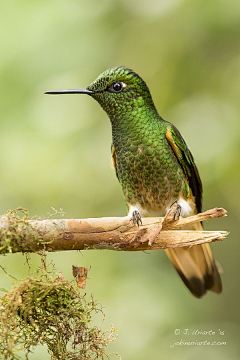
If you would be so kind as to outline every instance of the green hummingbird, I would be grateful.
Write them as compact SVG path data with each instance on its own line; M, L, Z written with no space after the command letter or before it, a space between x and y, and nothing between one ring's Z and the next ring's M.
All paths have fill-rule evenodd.
M177 201L178 207L178 213L185 217L201 212L202 202L202 183L192 155L180 133L174 125L162 119L155 108L149 88L140 76L129 69L122 66L108 69L97 77L87 88L50 91L44 93L49 94L88 94L98 102L105 111L110 119L112 130L112 158L117 177L120 183L128 210L128 214L139 224L142 216L161 216L165 214L173 202ZM217 266L213 258L209 244L190 247L167 249L167 254L185 284L194 296L201 298L209 289L219 294L222 290L221 280ZM191 229L203 230L201 224L191 225Z

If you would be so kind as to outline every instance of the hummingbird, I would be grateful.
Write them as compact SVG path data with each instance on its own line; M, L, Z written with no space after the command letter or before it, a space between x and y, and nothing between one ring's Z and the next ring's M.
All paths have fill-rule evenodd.
M48 91L44 94L87 94L97 101L109 117L112 129L112 160L117 177L120 183L128 211L128 215L139 225L143 216L163 216L173 203L177 202L178 216L187 217L201 212L202 204L202 183L192 155L186 143L177 128L171 123L163 119L159 114L154 104L149 88L142 78L132 70L123 66L108 69L101 74L86 88ZM195 297L200 298L209 290L220 294L222 290L222 284L218 268L214 260L209 244L167 249L166 252L181 278L187 287ZM202 230L202 225L198 223L184 229Z

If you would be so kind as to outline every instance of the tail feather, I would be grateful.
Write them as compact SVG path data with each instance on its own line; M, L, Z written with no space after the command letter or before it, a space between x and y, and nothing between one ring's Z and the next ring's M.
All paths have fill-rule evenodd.
M192 294L198 298L200 298L209 290L217 293L221 293L222 289L222 285L221 280L218 269L214 260L212 254L209 244L203 244L194 246L189 249L188 247L168 249L167 248L166 252L169 258L172 262L178 273L182 279L185 284L192 293ZM200 224L196 224L190 227L200 231Z

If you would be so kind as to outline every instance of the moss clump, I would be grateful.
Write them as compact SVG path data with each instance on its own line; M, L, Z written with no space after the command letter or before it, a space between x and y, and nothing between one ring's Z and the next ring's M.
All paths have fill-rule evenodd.
M15 360L21 358L16 352L20 350L24 352L27 360L29 353L33 351L34 346L41 344L46 344L52 360L103 359L109 358L105 351L106 346L115 339L115 329L112 327L110 331L103 332L102 329L91 325L91 321L92 315L99 311L98 304L92 300L87 302L84 296L81 295L79 289L64 279L63 274L55 275L45 269L41 274L16 284L11 291L5 293L0 299L0 358Z
M0 253L3 254L15 252L19 251L19 250L23 252L27 252L29 248L29 242L32 240L36 240L34 236L29 235L29 222L30 218L27 210L20 207L16 208L18 209L12 210L8 210L6 214L2 217L3 219L3 223L1 232L0 237ZM4 224L7 228L4 229ZM7 226L5 224L6 221Z
M52 240L47 242L41 238L40 232L36 232L36 229L32 228L31 224L29 220L34 220L29 215L28 211L21 207L19 207L13 210L8 210L4 215L0 217L0 226L1 230L0 235L0 254L20 252L24 253L29 252L37 252L38 250L45 249L45 245L52 242ZM64 216L64 213L62 209L58 210L52 208L55 213L49 214L48 219L53 216L58 215Z

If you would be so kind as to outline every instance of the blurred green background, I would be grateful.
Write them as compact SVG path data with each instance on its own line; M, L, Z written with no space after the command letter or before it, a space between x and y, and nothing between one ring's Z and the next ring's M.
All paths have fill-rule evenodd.
M71 265L92 266L85 291L102 304L106 315L106 327L120 325L118 339L110 345L109 350L118 352L124 360L195 359L239 359L239 232L240 132L240 4L239 0L147 0L124 0L120 1L102 0L67 0L37 1L9 0L0 4L0 41L1 45L0 66L1 85L0 90L1 113L0 132L0 214L20 206L28 209L31 215L47 216L52 207L65 210L67 218L114 216L126 216L126 211L119 184L109 165L111 137L110 122L98 104L88 96L47 96L43 94L45 90L85 87L107 68L122 65L132 68L141 75L150 87L155 103L162 117L178 127L194 155L204 186L203 210L219 206L228 209L228 217L205 223L205 230L227 230L232 232L226 240L212 244L214 255L223 268L223 293L219 296L210 292L201 300L195 299L184 286L163 251L156 251L149 254L102 251L68 252L47 255L49 262L52 258L67 279L71 279ZM13 275L23 279L29 270L22 266L26 257L17 254L1 257L0 262ZM199 346L170 346L181 339L188 341L225 341L227 345ZM187 328L191 332L195 330L216 331L215 336L184 336L183 331ZM30 359L46 359L47 349L38 347ZM0 287L11 288L11 280L1 271ZM34 268L40 263L38 257L34 255L30 258Z

